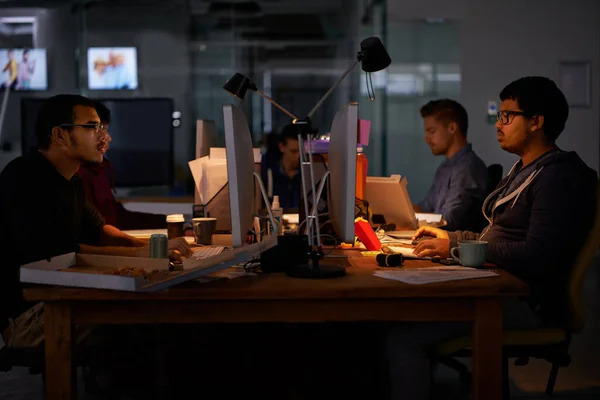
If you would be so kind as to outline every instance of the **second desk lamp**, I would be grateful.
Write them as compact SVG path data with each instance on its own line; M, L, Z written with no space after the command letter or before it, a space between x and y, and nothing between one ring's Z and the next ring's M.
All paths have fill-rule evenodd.
M356 60L340 77L316 104L305 118L301 119L287 110L274 100L258 89L254 83L238 72L222 87L228 92L243 101L248 89L255 91L291 118L294 125L298 126L298 138L301 160L301 177L305 209L307 213L306 231L309 247L309 263L287 269L287 274L295 277L316 279L342 276L346 273L343 266L322 264L318 261L323 257L322 246L319 229L319 221L317 207L317 200L323 188L326 176L322 181L317 195L314 190L315 186L312 147L312 136L315 132L311 125L311 118L317 110L359 62L361 62L362 70L368 73L368 79L371 72L377 72L390 66L391 60L384 46L378 37L370 37L363 40L360 45L361 49L357 54ZM311 190L313 207L308 213L308 194L305 182L308 178ZM307 140L307 155L304 150L304 140ZM308 177L305 172L305 166L309 166ZM371 101L375 97L370 95Z

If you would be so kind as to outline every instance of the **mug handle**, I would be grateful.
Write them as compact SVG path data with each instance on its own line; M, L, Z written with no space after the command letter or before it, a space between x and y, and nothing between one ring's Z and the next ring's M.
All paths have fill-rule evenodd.
M451 249L450 254L454 260L459 261L460 263L460 258L455 253L455 251L457 251L460 249L457 247L455 247Z

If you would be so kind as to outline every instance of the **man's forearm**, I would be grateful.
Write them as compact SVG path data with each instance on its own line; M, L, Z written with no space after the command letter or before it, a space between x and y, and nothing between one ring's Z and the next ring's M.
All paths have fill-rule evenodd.
M80 253L85 254L108 255L118 256L135 257L140 257L149 256L145 253L148 253L147 247L134 247L112 246L93 246L82 244L79 245Z
M126 234L115 227L110 225L105 225L102 230L102 232L100 240L100 244L105 246L128 247L140 247L148 245L148 241L146 240L138 239Z

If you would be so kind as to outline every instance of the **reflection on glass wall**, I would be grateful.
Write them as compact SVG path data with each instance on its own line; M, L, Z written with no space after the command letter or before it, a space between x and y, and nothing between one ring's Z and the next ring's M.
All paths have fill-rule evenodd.
M419 111L420 107L428 101L439 98L448 98L457 99L460 93L459 41L458 24L453 21L410 21L398 22L388 21L386 32L386 44L393 62L388 69L371 75L376 96L385 97L383 106L379 100L369 104L365 85L361 85L361 102L364 111L366 103L371 118L375 119L373 135L375 139L367 151L371 175L401 174L407 176L409 193L414 203L422 199L432 182L436 168L444 160L439 157L434 157L424 142L423 126Z
M311 119L319 132L329 132L335 112L350 101L359 101L360 117L372 120L371 143L366 149L370 175L404 174L408 176L410 194L416 202L422 197L441 159L432 157L424 143L419 107L428 100L440 97L457 98L460 88L460 70L458 64L458 27L453 21L387 21L386 1L298 0L239 2L222 2L173 0L48 2L45 8L11 8L0 21L0 48L44 48L46 56L47 89L11 93L3 128L3 147L13 149L4 152L0 167L21 151L21 99L27 97L45 98L58 93L78 93L100 100L168 99L174 107L161 116L144 115L144 124L129 124L123 129L113 128L114 144L134 142L132 138L159 138L172 143L172 164L163 168L173 171L173 185L156 188L134 188L134 194L189 195L193 194L193 181L187 163L195 157L196 119L215 120L219 133L219 145L224 145L222 104L242 104L251 128L255 146L265 146L267 135L280 132L292 120L253 91L248 92L243 104L222 89L224 83L236 72L246 75L263 91L299 117L304 117L355 59L361 40L372 35L380 37L390 53L392 64L387 70L371 75L376 100L370 101L366 92L366 78L358 65ZM163 131L147 131L152 124L152 117L160 117ZM172 120L171 128L165 128L164 120Z

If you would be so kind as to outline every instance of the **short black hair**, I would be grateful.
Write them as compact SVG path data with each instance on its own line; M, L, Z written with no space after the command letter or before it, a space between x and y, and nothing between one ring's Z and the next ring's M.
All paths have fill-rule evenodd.
M28 49L24 49L23 51L23 55L28 54L29 54L30 50Z
M298 126L292 123L291 124L285 125L280 135L280 140L284 145L286 144L288 140L298 140L298 136L299 128Z
M47 99L42 105L37 116L35 127L35 131L38 149L47 149L51 142L51 136L53 128L62 124L66 124L73 123L74 119L74 107L80 105L95 108L95 102L85 97L79 95L61 94Z
M530 118L537 115L544 116L543 130L546 137L554 142L557 139L564 129L569 113L569 109L567 101L563 93L551 79L545 77L535 76L527 76L519 79L508 84L500 93L500 98L502 101L510 99L516 101L523 112L525 117Z
M102 123L110 124L111 120L111 111L104 104L99 101L95 101L95 108Z
M468 117L466 109L461 104L454 100L448 99L437 99L429 102L420 108L420 113L423 118L431 116L446 123L450 122L454 122L458 125L459 129L464 136L467 136L468 124Z

